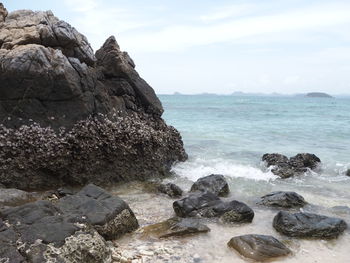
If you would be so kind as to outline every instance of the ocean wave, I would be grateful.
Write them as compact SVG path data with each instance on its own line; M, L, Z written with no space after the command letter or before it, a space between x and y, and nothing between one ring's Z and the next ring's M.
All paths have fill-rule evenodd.
M208 159L196 158L182 163L179 163L172 167L172 171L179 176L184 177L192 181L195 181L201 177L206 176L212 174L221 174L228 177L237 178L243 178L258 181L270 181L279 178L270 171L265 172L258 168L252 166L239 164L233 162L229 160L219 159Z

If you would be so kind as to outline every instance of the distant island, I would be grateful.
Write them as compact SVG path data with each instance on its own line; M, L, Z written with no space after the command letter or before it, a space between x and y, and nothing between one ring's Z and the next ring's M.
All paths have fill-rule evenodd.
M332 96L326 93L318 92L310 92L312 93L308 93L307 92L306 97L315 98L333 98Z

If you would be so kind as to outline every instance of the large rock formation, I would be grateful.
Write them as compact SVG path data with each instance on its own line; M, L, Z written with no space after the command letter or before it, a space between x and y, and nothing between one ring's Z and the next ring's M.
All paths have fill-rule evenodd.
M67 184L83 184L93 182L98 184L133 179L143 179L150 176L164 175L174 161L185 161L186 157L180 134L172 127L167 126L161 117L163 110L162 106L154 91L136 72L134 63L127 53L121 51L114 37L110 37L95 55L86 38L67 23L58 19L50 12L37 12L22 10L8 13L1 4L0 9L0 174L0 182L7 186L25 189L46 188Z

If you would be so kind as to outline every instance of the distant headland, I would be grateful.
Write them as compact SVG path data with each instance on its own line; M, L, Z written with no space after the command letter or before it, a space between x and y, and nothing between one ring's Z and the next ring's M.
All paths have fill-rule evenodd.
M312 93L308 93L304 96L308 97L313 98L332 98L334 97L326 93L318 92L310 92Z

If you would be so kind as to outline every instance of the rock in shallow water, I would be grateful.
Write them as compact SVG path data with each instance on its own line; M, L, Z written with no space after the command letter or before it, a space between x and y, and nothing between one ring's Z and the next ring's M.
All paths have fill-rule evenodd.
M280 211L274 218L273 223L273 227L279 232L286 235L291 237L310 238L323 238L328 239L335 238L342 234L347 227L346 223L343 219L329 217L321 215L309 213L291 213Z
M271 171L282 178L287 178L304 173L309 169L315 169L319 165L321 161L316 155L308 153L300 153L293 157L289 158L283 155L275 153L270 154L264 154L261 160L267 163L267 167L274 166Z
M157 186L158 191L164 194L168 195L168 196L173 198L180 197L182 196L183 190L178 186L172 183L168 183L166 184L161 184Z
M238 201L223 202L221 199L214 194L210 192L199 192L188 195L189 196L177 201L173 202L173 207L176 214L181 217L193 217L197 216L202 217L220 217L225 222L250 222L253 220L254 214L253 210L243 203Z
M175 236L179 237L192 234L205 233L209 232L211 230L207 226L203 224L196 218L180 218L176 217L167 220L163 222L148 226L143 229L144 233L148 235L154 234L161 238L165 238Z
M263 235L249 234L251 235L246 235L234 237L228 242L228 246L234 249L238 252L245 257L253 259L257 261L262 261L274 259L280 257L289 255L291 252L286 246L275 238L271 236Z
M350 169L348 169L345 174L345 175L350 177Z
M267 195L261 197L261 200L257 203L259 204L267 206L275 207L292 208L296 208L303 207L306 203L303 197L300 195L294 192L287 192L279 191L277 192L273 192Z
M192 192L197 191L209 191L213 193L218 196L227 196L229 193L229 187L227 182L223 175L217 174L211 174L211 175L200 178L192 185L191 190Z

